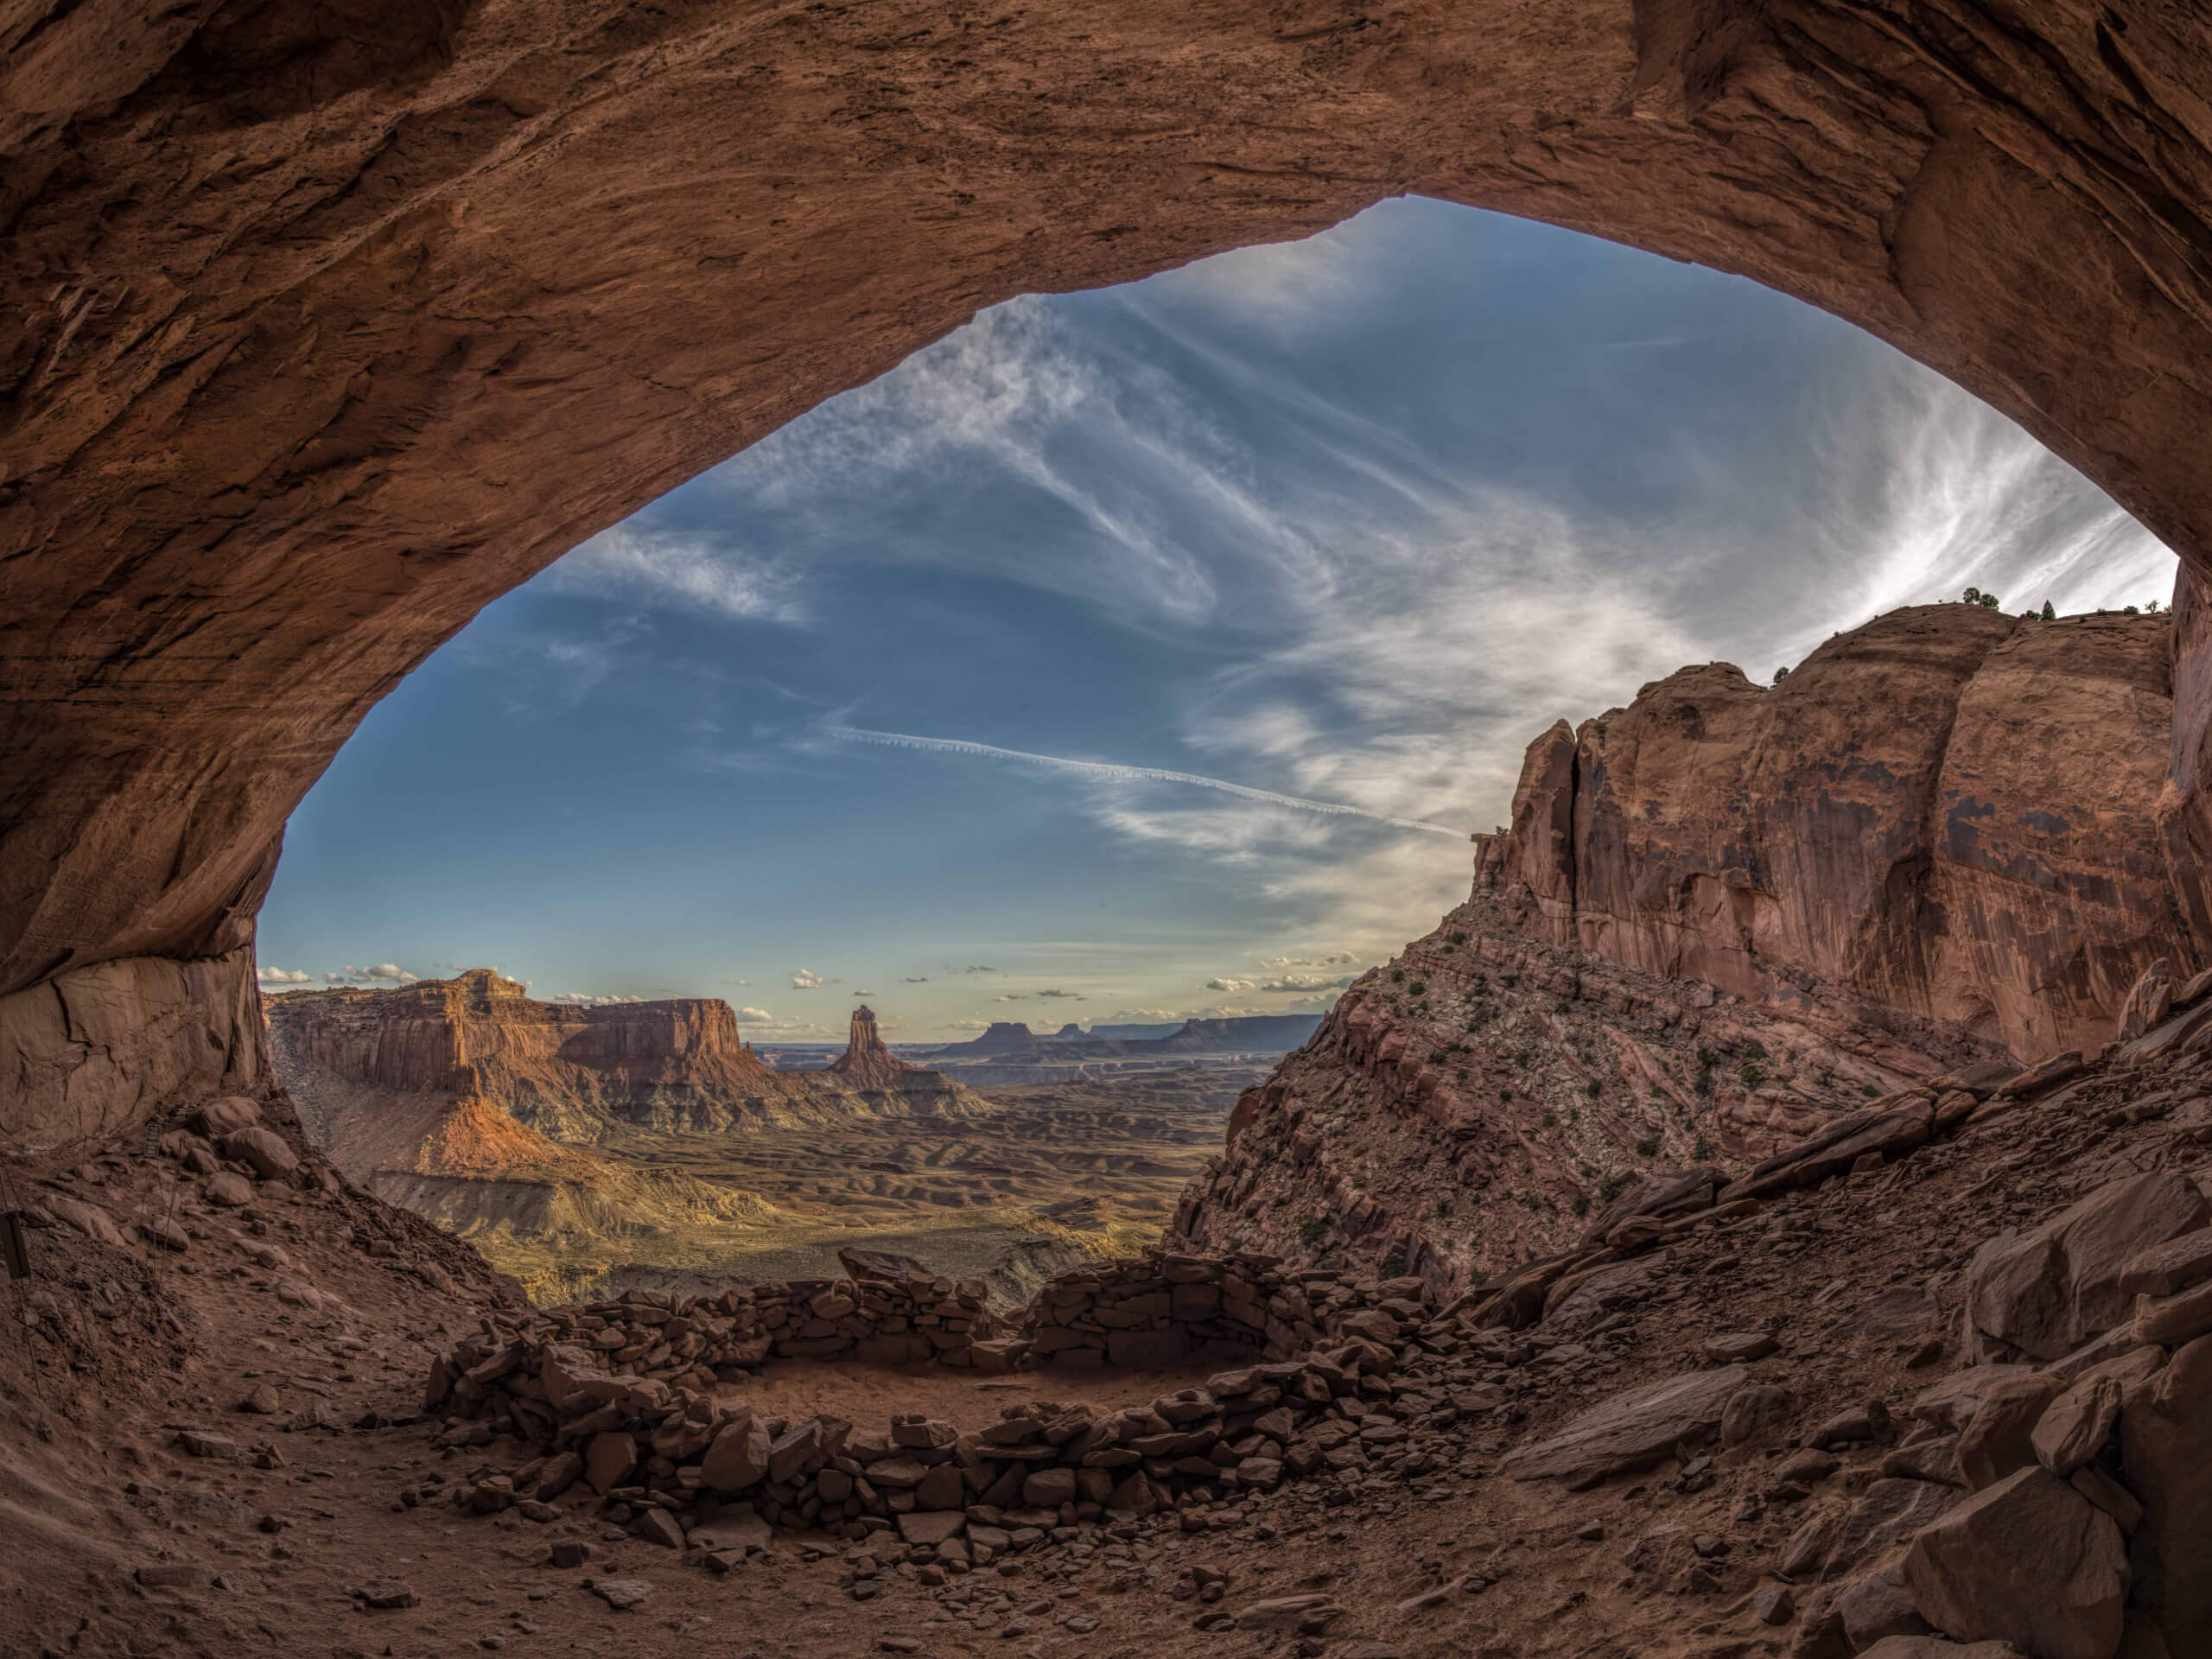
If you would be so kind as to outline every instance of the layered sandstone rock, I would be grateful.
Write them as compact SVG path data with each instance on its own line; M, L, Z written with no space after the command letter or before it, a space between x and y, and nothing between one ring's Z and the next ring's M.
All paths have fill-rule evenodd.
M880 1062L836 1072L776 1072L741 1041L731 1008L716 999L689 999L586 1007L533 1001L519 984L480 969L391 989L294 994L269 1001L269 1039L275 1078L289 1092L310 1135L341 1171L385 1200L428 1217L475 1243L538 1293L550 1294L626 1259L640 1237L721 1238L776 1224L779 1212L757 1194L669 1166L639 1134L722 1134L868 1116L969 1117L988 1105L936 1072Z
M914 1080L940 1075L925 1072L899 1059L882 1040L873 1010L862 1004L851 1017L848 1048L825 1068L827 1074L854 1088L898 1089Z
M363 1090L390 1096L480 1097L555 1137L583 1142L631 1127L714 1132L741 1126L823 1122L850 1114L969 1113L980 1103L938 1074L891 1062L830 1073L777 1072L741 1040L733 1011L717 998L582 1006L534 1001L520 984L480 969L448 981L422 981L398 988L298 994L270 999L270 1025L278 1076L343 1147ZM345 1102L318 1112L310 1102Z
M2212 162L2200 99L2212 62L2200 20L2146 0L2026 10L1963 3L1872 10L1794 0L1716 10L1606 0L1376 10L1095 4L996 18L916 4L785 14L714 4L370 8L279 0L252 9L46 8L0 35L5 477L0 494L0 993L119 958L215 959L244 945L285 817L374 701L487 601L625 512L1010 294L1120 281L1229 247L1312 231L1399 189L1510 210L1747 275L1858 321L1990 399L2101 482L2199 568L2212 537L2212 486L2197 450L2212 404ZM2202 842L2196 721L2171 823ZM92 1116L138 1110L134 1084L118 1078Z
M1716 1186L1789 1141L1878 1103L1865 1132L1973 1096L1962 1085L2069 1048L2104 1046L2139 974L2161 959L2176 983L2200 962L2203 874L2161 830L2163 768L2150 747L2170 718L2169 632L2164 619L2113 615L2031 622L1962 605L1900 610L1830 640L1771 691L1723 664L1685 669L1573 732L1562 722L1530 746L1506 833L1480 836L1474 898L1392 962L1357 981L1308 1045L1238 1103L1224 1160L1187 1193L1176 1232L1196 1244L1350 1255L1454 1281L1555 1252L1664 1170L1703 1170ZM1762 1165L1751 1185L1789 1185L1802 1172Z
M1573 732L1562 721L1529 747L1507 834L1481 838L1478 887L1530 934L1661 976L1694 979L1777 1007L1819 1001L1878 1024L1902 1014L1959 1028L2027 1059L2109 1041L2130 986L2157 959L2186 975L2204 947L2190 919L2206 911L2204 867L2165 850L2158 818L2171 714L2171 628L2164 618L2103 615L2044 622L1946 604L1898 611L1827 642L1777 687L1762 690L1726 664L1685 669Z

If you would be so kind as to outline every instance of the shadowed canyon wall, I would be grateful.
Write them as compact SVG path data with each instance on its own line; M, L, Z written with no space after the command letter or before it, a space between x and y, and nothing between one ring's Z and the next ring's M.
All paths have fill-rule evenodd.
M486 603L595 530L1013 293L1118 282L1228 247L1310 232L1401 190L1511 211L1748 276L1859 322L1988 399L2107 488L2200 571L2212 543L2212 480L2197 452L2212 405L2212 55L2201 20L2170 5L1942 0L1483 0L1472 4L1078 4L1037 13L899 3L801 10L702 0L641 10L605 0L66 6L35 0L0 22L0 1135L52 1137L123 1123L183 1076L255 1071L245 950L285 817L373 702ZM121 1049L79 1016L120 983L145 998ZM2205 842L2193 765L2169 817L2179 841ZM130 960L200 964L81 981L85 969Z
M2183 976L2200 966L2208 894L2202 862L2172 854L2158 823L2167 785L2175 624L2162 617L2103 615L2040 622L1959 604L1906 608L1827 641L1776 688L1759 688L1727 664L1687 668L1643 690L1630 708L1544 734L1529 749L1508 835L1480 837L1478 888L1527 933L1660 977L1700 980L1750 1000L1781 1007L1859 998L1877 1019L1903 1012L2001 1046L2023 1062L2108 1041L2131 985L2158 957Z

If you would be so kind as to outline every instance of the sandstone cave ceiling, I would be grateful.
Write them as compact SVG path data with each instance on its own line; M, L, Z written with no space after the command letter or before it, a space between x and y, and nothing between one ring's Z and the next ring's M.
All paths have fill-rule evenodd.
M1577 3L1567 7L1093 7L1043 16L918 8L741 12L727 5L423 8L364 31L326 7L49 16L1 40L12 330L7 428L6 771L0 837L0 989L116 957L217 955L246 938L283 818L371 704L486 601L627 511L1012 293L1115 283L1224 248L1310 232L1399 190L1502 209L1746 275L1857 322L1985 397L2090 476L2202 570L2212 488L2195 459L2208 403L2207 39L2173 8ZM2194 608L2183 620L2175 766L2183 808L2193 799L2204 695Z

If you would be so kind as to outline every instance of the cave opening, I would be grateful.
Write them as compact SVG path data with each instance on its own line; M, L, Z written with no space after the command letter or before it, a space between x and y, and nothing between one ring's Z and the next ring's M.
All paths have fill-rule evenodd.
M1188 1021L1275 1023L1273 1052L1297 1045L1344 990L1468 898L1467 823L1509 827L1554 721L1567 721L1566 856L1529 862L1525 823L1482 855L1485 879L1538 895L1537 933L1616 962L1771 1002L1789 979L1958 1036L1974 1053L2034 1059L2109 1022L2145 964L2177 950L2165 874L2137 872L2097 906L2021 879L2019 859L2096 880L2152 831L2170 697L2171 556L2119 507L2007 420L1868 335L1764 288L1570 232L1435 200L1398 200L1301 242L1239 251L1120 289L1013 300L586 542L459 635L384 702L296 813L259 931L259 986L274 1007L277 1071L348 1174L375 1182L392 1147L346 1130L353 1086L435 1091L311 1012L320 997L417 1011L390 988L467 979L478 1017L531 1004L560 1065L662 1058L652 1083L478 1067L467 1091L518 1119L505 1155L518 1171L562 1162L536 1135L740 1186L812 1225L836 1206L836 1166L868 1171L860 1226L923 1225L930 1211L1024 1204L1070 1238L1162 1224L1192 1149L1217 1141L1235 1088L1155 1123L1168 1173L1127 1190L989 1141L934 1164L895 1125L872 1137L790 1135L716 1173L716 1138L735 1126L791 1131L810 1114L756 1077L671 1071L708 1050L811 1071L846 1048L847 1007L872 1004L838 1069L883 1050L987 1096L1138 1060L1084 1042L1156 1044ZM2045 833L2023 838L2001 701L2053 688L2099 715L2098 738L2050 725L2126 804L2118 821L2039 797ZM1594 1073L1546 1115L1630 1109L1620 1144L1745 1147L1808 1103L1743 1104L1727 1129ZM1749 1052L1704 1069L1726 1095L1774 1096L1790 1071ZM589 1217L514 1219L503 1196L493 1253L532 1230L588 1253ZM386 1194L466 1226L466 1201L413 1167ZM1836 1105L1898 1075L1800 1055ZM2082 991L2054 1013L2019 993L2072 965ZM1636 784L1637 757L1707 796L1695 806ZM766 1215L716 1217L713 1186L686 1190L703 1228L759 1229ZM499 1046L502 1014L462 1043Z

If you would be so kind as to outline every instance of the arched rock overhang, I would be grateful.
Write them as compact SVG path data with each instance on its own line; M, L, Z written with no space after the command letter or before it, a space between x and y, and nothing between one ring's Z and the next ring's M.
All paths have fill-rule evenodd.
M1406 190L1533 217L1750 276L1855 321L1984 397L2107 488L2197 569L2211 575L2212 39L2197 9L2164 0L1465 0L1073 1L1054 7L583 0L193 0L181 7L35 0L0 22L0 182L7 290L0 457L0 1129L109 1124L152 1092L250 1072L250 929L285 817L373 702L486 602L596 530L1011 294L1120 282L1229 247L1306 233ZM2176 836L2188 836L2207 698L2195 601L2182 618ZM129 1031L143 1046L94 1077L86 1057Z

